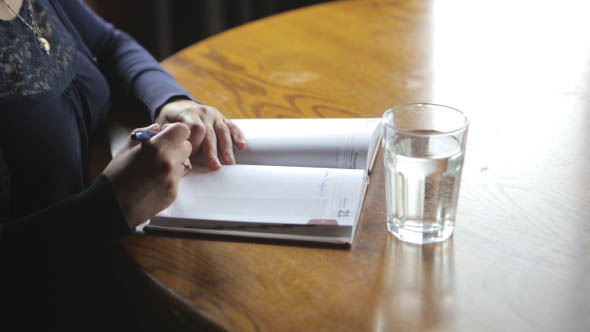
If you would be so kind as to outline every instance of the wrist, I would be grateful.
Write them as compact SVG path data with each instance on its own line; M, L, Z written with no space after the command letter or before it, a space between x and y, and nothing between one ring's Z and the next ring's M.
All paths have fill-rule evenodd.
M175 102L182 101L192 101L196 103L200 104L199 102L186 95L176 95L169 98L160 106L155 110L155 117L154 115L155 122L160 123L164 120L164 117L162 117L162 114L166 107Z

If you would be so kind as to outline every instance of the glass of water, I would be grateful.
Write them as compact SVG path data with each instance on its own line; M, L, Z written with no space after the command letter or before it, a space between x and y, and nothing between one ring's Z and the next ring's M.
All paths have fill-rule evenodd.
M383 139L386 186L387 230L402 241L418 244L424 244L444 241L452 235L454 228L469 121L463 113L456 109L442 105L428 104L407 104L393 107L383 114Z

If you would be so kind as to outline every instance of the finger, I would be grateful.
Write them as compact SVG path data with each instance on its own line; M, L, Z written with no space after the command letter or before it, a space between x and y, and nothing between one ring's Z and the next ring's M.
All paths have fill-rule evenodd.
M190 130L190 134L189 141L191 142L193 149L193 153L197 152L201 146L206 134L206 127L204 123L197 113L193 112L189 112L185 111L180 114L177 119L184 123L188 126Z
M137 128L131 131L133 132L142 131L160 131L161 129L159 124L155 123L149 126L140 128ZM131 134L130 134L127 141L127 148L131 148L141 143L142 142L131 139Z
M171 123L166 123L160 126L160 130L163 130L169 127L173 124L174 124L173 122Z
M178 153L174 156L173 160L174 166L175 164L174 171L174 175L175 179L179 179L184 176L188 174L192 168L192 165L189 158L192 150L192 146L189 141L184 141L179 149L178 148Z
M185 171L185 172L184 176L188 175L192 169L192 164L190 160L190 158L187 158L185 162L183 164Z
M183 166L185 173L182 175L185 176L190 172L192 168L192 164L190 158L193 148L189 141L185 141L187 142L183 144L184 146L184 156L186 157L184 163L183 161Z
M202 152L204 160L208 167L213 170L217 170L221 168L221 164L217 158L217 141L215 132L212 127L208 126L205 138L202 145Z
M163 128L159 134L151 138L147 143L155 146L162 149L174 149L181 145L181 143L189 138L190 132L188 126L182 123L174 123L167 126L164 124Z
M243 149L245 148L247 144L245 138L245 137L241 129L232 121L226 118L224 118L224 123L226 124L230 131L233 141L239 149Z
M224 121L219 120L214 123L214 129L216 134L217 142L220 151L225 163L228 164L235 164L234 154L232 148L232 140L229 129Z

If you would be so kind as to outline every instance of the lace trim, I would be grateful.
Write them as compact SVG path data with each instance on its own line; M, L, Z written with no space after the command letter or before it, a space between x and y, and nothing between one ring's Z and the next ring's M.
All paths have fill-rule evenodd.
M49 56L43 51L34 33L17 18L7 21L0 20L0 100L23 99L31 99L60 89L73 77L73 69L76 59L76 45L73 39L47 1L43 0L24 0L19 15L29 23L31 18L26 1L32 1L33 13L43 37L47 39L52 47Z

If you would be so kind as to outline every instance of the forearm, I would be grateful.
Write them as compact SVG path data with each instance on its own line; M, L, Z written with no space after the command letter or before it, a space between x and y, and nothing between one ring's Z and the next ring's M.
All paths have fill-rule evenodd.
M150 113L152 120L155 119L157 110L163 106L166 102L174 98L182 97L190 99L190 94L178 85L175 79L163 69L157 61L141 46L133 39L122 31L114 30L109 41L105 45L99 61L100 68L111 86L115 96L128 97L141 103Z
M149 112L153 121L157 110L172 98L182 96L186 98L192 98L188 92L180 87L172 76L166 72L154 58L141 46L135 40L125 33L116 29L110 24L104 21L82 2L77 0L59 2L57 5L62 7L73 27L83 42L97 60L99 68L111 86L111 90L115 98L122 98L136 101L143 105Z
M91 186L82 192L62 201L55 205L24 217L4 223L0 229L0 251L10 257L20 257L33 258L40 254L55 256L66 254L70 251L93 250L111 245L130 232L111 185L105 176L100 176Z

